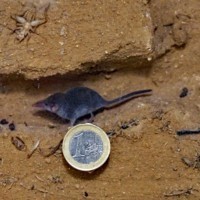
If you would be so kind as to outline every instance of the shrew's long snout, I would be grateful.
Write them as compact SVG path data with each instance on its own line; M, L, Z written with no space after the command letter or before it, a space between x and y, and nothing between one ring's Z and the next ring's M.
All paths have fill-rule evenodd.
M39 101L35 103L32 105L32 107L40 109L45 109L45 105L44 101Z

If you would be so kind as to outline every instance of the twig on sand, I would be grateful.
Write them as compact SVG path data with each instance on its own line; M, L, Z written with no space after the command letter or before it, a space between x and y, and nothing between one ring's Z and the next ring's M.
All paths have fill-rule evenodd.
M27 158L30 158L35 151L38 147L40 143L40 140L37 140L33 146L31 151L28 153Z
M183 189L177 190L175 190L169 193L164 193L164 196L167 197L178 196L185 195L189 195L193 193L193 191L199 191L195 189L194 190L191 186L190 188L185 189L181 190Z
M44 157L48 157L54 154L55 154L55 153L60 147L62 145L63 139L61 139L58 144L54 147L52 147L50 152L49 153L45 155L42 151L41 149L40 152Z

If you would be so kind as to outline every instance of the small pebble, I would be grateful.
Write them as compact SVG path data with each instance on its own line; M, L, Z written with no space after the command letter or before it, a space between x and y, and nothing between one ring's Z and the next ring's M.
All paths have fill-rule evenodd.
M75 188L78 189L80 188L80 185L79 184L75 184Z
M52 129L57 127L56 126L56 125L51 123L50 124L49 122L48 127Z
M45 158L45 162L48 164L52 163L51 162L51 159L49 158Z
M184 98L185 97L188 95L188 88L184 87L183 89L182 87L182 90L179 96L180 98Z
M84 192L84 196L87 197L90 195L86 192Z
M0 124L5 125L9 123L6 119L2 119L0 122Z
M20 151L24 150L25 148L26 150L26 146L23 140L17 136L15 137L11 137L11 141L14 146Z
M111 75L110 74L106 74L105 77L105 79L109 80L110 78L111 80Z
M9 129L12 131L16 130L15 129L15 124L13 122L9 124Z
M121 127L122 129L126 129L130 127L129 126L128 124L122 124Z

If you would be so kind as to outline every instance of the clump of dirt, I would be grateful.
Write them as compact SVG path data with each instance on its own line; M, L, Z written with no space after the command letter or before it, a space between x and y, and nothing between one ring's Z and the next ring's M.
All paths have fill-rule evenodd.
M127 68L110 72L100 72L91 74L54 76L33 81L14 76L2 76L0 84L0 102L1 110L0 119L6 119L8 123L0 124L0 193L1 199L30 199L34 198L41 199L87 199L163 199L167 197L183 199L187 198L200 199L199 186L199 144L200 134L181 136L176 135L177 130L199 128L199 116L200 106L199 102L200 90L199 82L200 78L199 62L200 63L199 43L200 31L199 23L200 15L199 9L200 1L166 1L152 0L146 2L150 7L155 29L154 47L159 57L151 64L139 69ZM48 157L44 156L53 150L59 143L67 131L68 123L51 114L42 112L35 112L31 106L35 102L57 91L65 91L72 87L81 85L89 87L94 89L107 99L111 99L135 90L149 88L153 89L153 95L135 99L117 107L98 113L95 117L94 123L111 135L111 144L112 150L108 162L101 168L90 174L77 171L68 165L63 158L60 147L53 155ZM183 88L187 88L187 94L180 98ZM15 124L15 130L9 130L9 123ZM18 140L12 143L13 139Z
M152 19L154 26L154 48L156 56L160 56L170 51L173 47L180 48L184 47L187 43L189 38L189 34L191 27L190 25L191 17L187 10L182 10L182 8L180 8L180 2L168 1L167 3L163 3L163 1L158 2L156 1L151 1L150 5L151 9L150 8L151 12ZM161 15L160 10L162 10L162 14Z

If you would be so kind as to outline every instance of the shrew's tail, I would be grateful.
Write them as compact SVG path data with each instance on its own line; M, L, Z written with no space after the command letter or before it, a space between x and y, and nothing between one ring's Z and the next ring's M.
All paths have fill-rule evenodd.
M143 90L135 91L120 97L113 100L107 101L106 106L104 107L108 108L116 106L129 100L135 98L142 96L150 95L152 94L152 90L150 89L145 89L147 90Z

